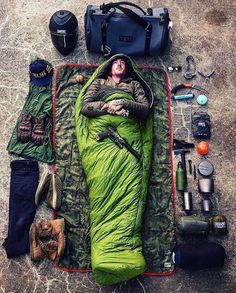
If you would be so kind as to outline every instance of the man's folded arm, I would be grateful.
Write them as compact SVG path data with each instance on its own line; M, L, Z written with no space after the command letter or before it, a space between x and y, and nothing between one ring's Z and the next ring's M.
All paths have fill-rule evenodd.
M130 114L134 115L138 118L142 120L145 120L147 117L149 112L150 106L147 98L145 92L139 82L135 81L133 81L133 93L135 101L125 100L124 99L123 105L124 109L128 110L130 113Z
M107 114L107 112L106 110L102 110L103 105L104 107L105 102L97 100L97 94L101 85L100 84L99 80L95 80L88 88L86 93L84 96L82 103L81 113L86 116L89 117L95 117Z

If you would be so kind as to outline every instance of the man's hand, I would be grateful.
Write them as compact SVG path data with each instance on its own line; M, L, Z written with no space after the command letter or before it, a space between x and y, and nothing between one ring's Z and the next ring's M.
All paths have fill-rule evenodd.
M113 114L125 117L128 117L129 115L129 111L124 109L119 110L121 111L117 111Z
M113 114L117 111L121 110L122 109L122 105L117 104L119 105L117 105L112 102L114 101L111 101L107 103L100 109L102 110L106 110L108 113Z
M129 116L129 111L124 109L123 110L123 105L122 100L114 100L107 102L101 109L101 110L105 110L108 112L106 113L117 115L126 117Z

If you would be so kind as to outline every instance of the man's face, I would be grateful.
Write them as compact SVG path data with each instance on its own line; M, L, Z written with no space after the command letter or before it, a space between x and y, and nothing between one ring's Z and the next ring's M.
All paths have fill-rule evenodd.
M124 77L126 73L126 64L124 60L122 59L116 59L114 62L113 60L111 72L112 76L122 76Z

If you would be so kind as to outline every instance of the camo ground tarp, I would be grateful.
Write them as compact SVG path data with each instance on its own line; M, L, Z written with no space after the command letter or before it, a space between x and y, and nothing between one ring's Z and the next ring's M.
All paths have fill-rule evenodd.
M74 271L81 271L90 269L90 251L89 202L88 191L84 174L79 157L74 128L74 108L77 98L82 87L97 67L93 66L69 65L65 65L57 69L55 80L55 90L53 103L54 139L56 162L54 169L61 178L63 183L62 205L59 211L55 212L55 218L64 217L66 222L67 242L65 252L59 263L60 268ZM166 74L163 70L155 68L150 69L146 68L139 68L141 74L153 91L154 95L154 105L152 114L154 118L153 139L153 156L149 188L145 213L143 221L143 251L148 267L147 272L151 272L159 274L168 274L174 270L174 265L172 261L172 249L175 241L174 232L174 206L172 184L172 163L171 165L169 106L168 95L168 78ZM86 78L82 84L76 83L76 77L79 73Z

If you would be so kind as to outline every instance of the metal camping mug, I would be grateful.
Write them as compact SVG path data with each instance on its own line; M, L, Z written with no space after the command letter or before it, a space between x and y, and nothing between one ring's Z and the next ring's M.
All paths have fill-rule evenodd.
M205 193L213 193L214 191L214 182L213 178L203 178L198 180L198 186L199 192L204 194Z

